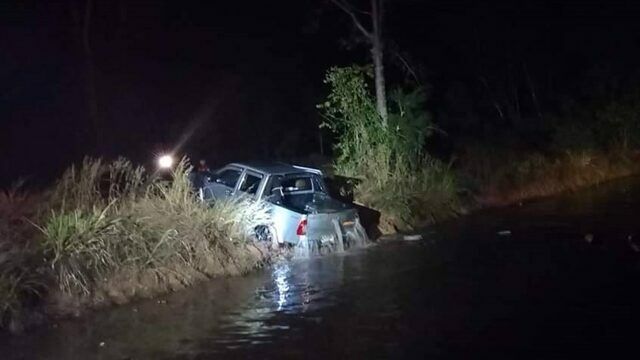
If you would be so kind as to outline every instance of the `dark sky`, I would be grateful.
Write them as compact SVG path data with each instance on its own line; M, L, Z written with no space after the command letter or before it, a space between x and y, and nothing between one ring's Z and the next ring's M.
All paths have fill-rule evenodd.
M180 151L193 157L205 157L215 164L235 159L288 156L319 151L317 126L320 120L314 105L327 93L321 81L328 66L368 62L366 47L345 48L344 43L353 44L353 29L348 18L327 1L315 0L279 1L93 1L89 42L93 59L100 144L96 146L87 97L87 64L82 39L82 24L86 0L2 2L0 12L0 185L22 175L45 180L87 153L109 157L124 155L142 163L158 152L182 144ZM431 87L433 111L445 107L446 94L458 83L470 83L480 75L492 78L507 66L527 66L542 88L556 97L579 93L593 68L615 68L617 74L637 73L639 7L632 2L620 3L506 1L502 2L405 0L387 0L386 34L393 44L416 67L422 84ZM406 79L390 55L387 66L391 83L399 83ZM354 1L364 8L368 2ZM623 81L634 77L618 76Z

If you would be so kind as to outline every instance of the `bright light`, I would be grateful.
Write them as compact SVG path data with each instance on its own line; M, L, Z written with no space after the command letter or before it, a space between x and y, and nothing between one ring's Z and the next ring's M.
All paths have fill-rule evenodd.
M173 159L171 155L164 155L159 157L158 162L159 167L165 169L171 168L173 165Z

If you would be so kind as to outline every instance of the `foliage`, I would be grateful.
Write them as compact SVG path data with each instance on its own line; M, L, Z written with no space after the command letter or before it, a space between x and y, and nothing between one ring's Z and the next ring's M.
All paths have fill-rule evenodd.
M426 98L426 94L422 88L417 88L410 91L406 91L398 88L391 91L389 105L391 110L389 114L389 125L392 132L393 150L398 154L403 154L413 168L419 167L424 155L423 151L426 139L435 131L441 131L432 124L430 115L424 109Z
M637 160L637 154L619 149L609 152L598 150L566 150L560 153L518 152L499 149L493 152L483 151L473 148L478 151L469 151L460 160L461 173L475 182L480 203L484 205L504 205L531 198L551 195L601 183L608 180L637 173L640 169Z
M33 213L37 210L37 206L43 199L35 193L26 191L24 189L24 180L21 179L15 182L10 188L6 189L0 190L0 219L10 222L21 222L26 217L33 216Z
M335 170L338 175L358 179L354 191L355 200L381 211L391 227L406 228L416 224L418 220L434 220L453 214L459 210L459 200L457 196L457 185L451 169L423 152L426 139L435 129L424 110L425 95L420 89L409 92L398 90L391 92L389 121L386 126L380 119L367 83L371 76L371 68L351 66L346 68L332 68L324 81L332 88L326 102L320 106L327 121L323 124L337 134Z
M89 296L99 290L123 269L136 274L147 271L152 271L159 282L167 281L171 278L185 285L194 281L194 273L213 275L212 262L219 267L228 266L243 255L242 249L256 227L269 221L265 205L245 199L221 201L210 207L198 201L194 195L188 177L190 168L184 160L179 164L170 182L147 177L144 170L122 159L106 164L99 160L86 159L80 169L70 168L53 191L56 206L40 228L44 237L42 249L48 263L54 271L60 288L64 293L79 296ZM242 272L248 269L235 269Z
M625 95L602 101L592 100L590 105L575 105L565 114L556 118L553 129L553 148L563 150L593 150L612 151L616 150L627 151L638 148L640 144L640 92L634 91Z
M619 100L614 100L607 104L601 109L597 110L595 115L598 126L598 132L606 146L613 148L620 148L624 150L628 150L640 146L640 93L635 93L624 97Z
M27 302L31 299L40 295L44 287L43 283L36 272L31 261L34 256L31 249L23 248L17 246L7 241L0 240L0 327L5 326L12 321L16 321L23 309L23 304Z
M400 229L405 229L424 222L436 222L454 216L462 210L462 204L458 195L459 186L455 175L448 165L431 158L425 158L420 166L412 170L404 164L399 164L388 170L373 166L373 162L368 163L372 166L367 168L361 181L355 186L354 193L355 199L366 205L383 212L383 224L387 230Z
M44 287L39 271L37 259L39 254L35 251L31 243L26 240L33 234L32 226L24 220L26 216L32 216L41 197L23 190L23 182L18 181L11 188L0 192L0 327L9 326L16 323L20 317L25 303L40 295Z

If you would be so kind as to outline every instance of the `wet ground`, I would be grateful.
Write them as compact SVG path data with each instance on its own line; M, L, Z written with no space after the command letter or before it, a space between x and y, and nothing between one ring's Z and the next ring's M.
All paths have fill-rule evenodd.
M146 301L96 313L81 319L55 323L24 336L0 339L0 359L114 359L353 358L516 358L537 359L615 356L622 354L636 358L640 330L640 251L640 217L640 180L620 181L571 195L513 207L480 212L424 231L424 241L386 243L344 254L280 265L243 278L221 279L158 300Z

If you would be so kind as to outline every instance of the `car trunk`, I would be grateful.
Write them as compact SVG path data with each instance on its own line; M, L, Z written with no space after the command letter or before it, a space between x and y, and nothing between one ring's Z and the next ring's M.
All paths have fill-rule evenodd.
M332 241L341 240L348 232L352 230L356 223L357 217L357 212L353 209L343 209L345 210L323 213L319 213L309 214L307 217L307 236L309 239L325 241Z
M347 205L330 197L323 193L314 193L287 194L283 199L282 206L303 214L307 214L330 213L339 212L350 209Z

